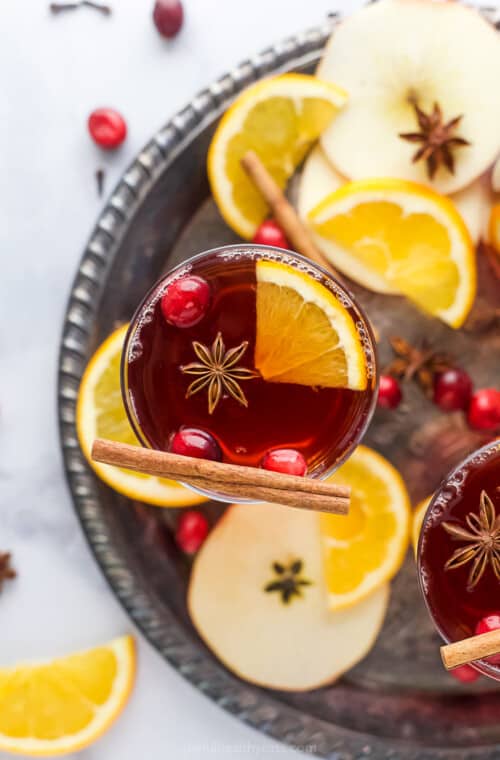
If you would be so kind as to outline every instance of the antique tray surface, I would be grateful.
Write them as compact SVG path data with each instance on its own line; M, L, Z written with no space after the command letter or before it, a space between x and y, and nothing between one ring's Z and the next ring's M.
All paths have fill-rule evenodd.
M286 70L312 71L337 19L333 16L322 26L281 42L241 65L203 91L152 138L125 173L98 220L81 261L72 289L63 329L59 369L59 421L66 474L76 510L90 544L115 594L138 626L163 656L203 693L248 724L280 740L338 760L401 758L412 760L478 758L492 760L500 758L500 689L491 681L463 688L444 673L438 658L439 641L428 618L417 585L414 559L409 553L404 567L396 579L383 632L369 656L333 687L300 694L274 692L247 685L226 671L204 646L189 622L184 599L190 567L175 547L169 527L176 513L132 503L107 488L93 476L81 453L75 432L75 401L84 365L101 340L118 324L128 321L141 297L164 270L196 252L226 243L239 242L222 220L209 194L205 170L205 155L215 123L237 92L262 76ZM450 468L485 439L466 430L460 415L440 416L416 387L405 387L405 403L395 412L378 412L365 439L398 466L408 482L413 502L429 495ZM381 335L380 356L382 367L390 355L386 338L396 332L415 342L425 336L435 346L460 357L460 363L471 370L477 385L493 385L498 372L499 329L488 317L490 305L500 306L497 288L483 260L480 269L481 296L464 330L456 332L420 314L403 299L382 297L349 283L353 292L368 312ZM221 512L221 505L209 504L203 508L214 522Z

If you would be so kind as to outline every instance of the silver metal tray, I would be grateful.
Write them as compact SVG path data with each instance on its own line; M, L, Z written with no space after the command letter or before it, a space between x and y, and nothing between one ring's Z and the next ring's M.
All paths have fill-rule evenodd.
M308 693L280 693L252 687L227 672L205 647L189 622L184 600L190 565L176 549L170 529L176 510L161 510L125 500L96 479L85 462L75 432L75 405L79 384L86 362L101 340L118 324L128 321L141 297L164 270L196 252L237 240L221 219L209 194L205 168L206 151L217 119L241 89L265 75L289 70L312 71L337 18L333 15L324 25L286 40L243 63L202 92L155 135L124 174L96 223L75 277L64 322L60 354L58 403L61 441L67 479L82 527L111 587L136 624L164 657L209 698L256 729L292 745L307 747L320 756L343 760L401 758L408 760L500 759L500 690L490 681L461 687L443 671L438 660L438 640L420 599L413 556L409 552L406 563L394 582L391 603L382 635L368 657L333 686ZM413 386L405 386L405 403L395 412L378 412L364 441L384 453L403 473L414 501L427 496L457 461L485 440L466 429L459 414L444 416ZM480 296L465 329L456 332L419 313L402 298L376 296L351 283L351 289L370 315L381 336L380 350L381 366L390 358L387 337L395 332L415 342L424 337L434 346L455 355L479 385L498 384L499 326L488 318L488 309L499 300L498 288L482 256L480 270ZM221 505L209 504L203 508L213 522L222 513Z

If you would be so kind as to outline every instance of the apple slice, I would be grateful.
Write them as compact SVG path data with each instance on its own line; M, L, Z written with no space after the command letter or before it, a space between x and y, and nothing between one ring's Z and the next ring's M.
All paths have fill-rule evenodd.
M188 607L191 618L202 639L228 669L249 682L273 689L303 691L317 688L331 682L362 659L373 645L382 625L389 598L389 585L384 585L360 603L345 611L332 612L327 609L327 591L323 577L318 516L313 513L272 504L232 505L212 531L195 560L188 592ZM286 589L291 580L298 593L287 594Z
M492 172L491 180L493 192L500 192L500 157L495 163Z
M462 190L450 196L456 207L463 219L470 233L472 241L477 245L482 238L484 239L487 234L489 220L491 208L493 201L493 195L489 187L488 182L486 177L480 177L471 184Z
M297 196L297 210L301 218L306 221L308 213L314 208L326 197L343 185L347 181L335 169L326 157L321 147L317 145L309 154L304 163L300 177Z
M333 80L349 92L349 103L322 135L321 142L328 157L340 173L351 179L371 177L396 177L430 185L439 192L449 194L465 187L490 167L500 151L500 38L498 32L476 10L454 2L436 2L432 0L380 0L363 8L341 23L327 46L316 75L324 80ZM458 117L463 117L452 131L452 138L463 138L471 144L465 146L449 145L455 165L453 173L442 163L431 180L426 160L411 161L421 143L404 140L399 134L420 132L414 103L428 116L437 102L445 124Z

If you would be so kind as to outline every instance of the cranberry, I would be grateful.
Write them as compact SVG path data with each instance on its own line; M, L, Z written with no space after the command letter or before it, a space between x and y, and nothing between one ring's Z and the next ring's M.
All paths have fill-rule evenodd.
M377 402L379 407L394 409L399 405L402 399L402 394L400 386L397 380L390 375L381 375L379 382L378 400Z
M161 307L163 315L167 322L177 327L184 328L189 328L200 322L207 312L211 297L210 286L206 280L198 276L185 276L169 285L161 300Z
M477 624L475 630L475 634L481 634L500 629L500 612L495 612L485 616ZM486 661L495 665L500 665L500 653L486 658Z
M472 393L472 382L468 373L461 369L449 369L437 375L434 382L433 402L445 411L462 410L467 410Z
M492 388L477 390L471 398L468 410L468 423L473 428L481 430L494 430L500 427L500 391Z
M253 243L263 245L272 246L288 250L290 247L288 242L280 226L273 220L266 220L258 228L252 240Z
M209 525L207 519L201 512L195 510L191 510L182 514L178 521L175 536L176 542L181 550L188 554L193 554L197 552L207 537L209 530Z
M101 147L107 149L113 149L122 144L126 137L127 133L127 128L126 123L121 114L115 110L108 108L100 108L92 112L88 119L88 129L91 136L95 143Z
M214 438L208 433L200 429L184 427L174 434L171 440L169 450L173 453L185 456L219 461L221 457L220 447Z
M170 38L175 37L182 27L184 14L182 3L178 0L157 0L154 7L153 14L153 20L158 31L163 37Z
M455 668L449 672L454 678L462 683L471 683L475 681L480 677L480 673L472 667L466 664Z
M298 476L305 476L307 469L307 464L305 458L299 451L292 449L275 449L266 453L262 460L262 466L264 469Z

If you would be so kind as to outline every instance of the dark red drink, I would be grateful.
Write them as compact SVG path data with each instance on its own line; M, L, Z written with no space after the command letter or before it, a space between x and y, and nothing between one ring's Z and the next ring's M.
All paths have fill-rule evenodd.
M221 451L223 462L259 467L269 450L286 448L299 451L306 460L309 475L320 476L340 463L359 441L371 415L376 384L374 350L369 327L348 295L334 285L336 296L344 299L349 317L362 337L367 381L364 390L316 386L263 379L255 363L257 320L257 262L268 258L282 263L307 277L306 270L316 271L312 265L305 266L301 257L254 246L237 246L202 254L169 274L153 288L135 315L127 338L122 368L124 398L134 428L142 443L156 449L169 450L173 435L185 427L199 429L213 436ZM212 350L229 359L232 351L237 351L233 375L215 400L200 364ZM194 296L182 316L182 295L190 286ZM326 287L331 280L319 268L315 287ZM164 297L170 288L171 299L167 304ZM209 303L203 284L209 285ZM284 336L288 325L281 325Z
M474 453L449 476L434 497L428 509L422 526L418 552L421 587L430 613L439 631L448 642L457 641L475 634L479 621L500 611L500 440ZM483 673L500 680L500 666L496 661L479 661L473 665Z

